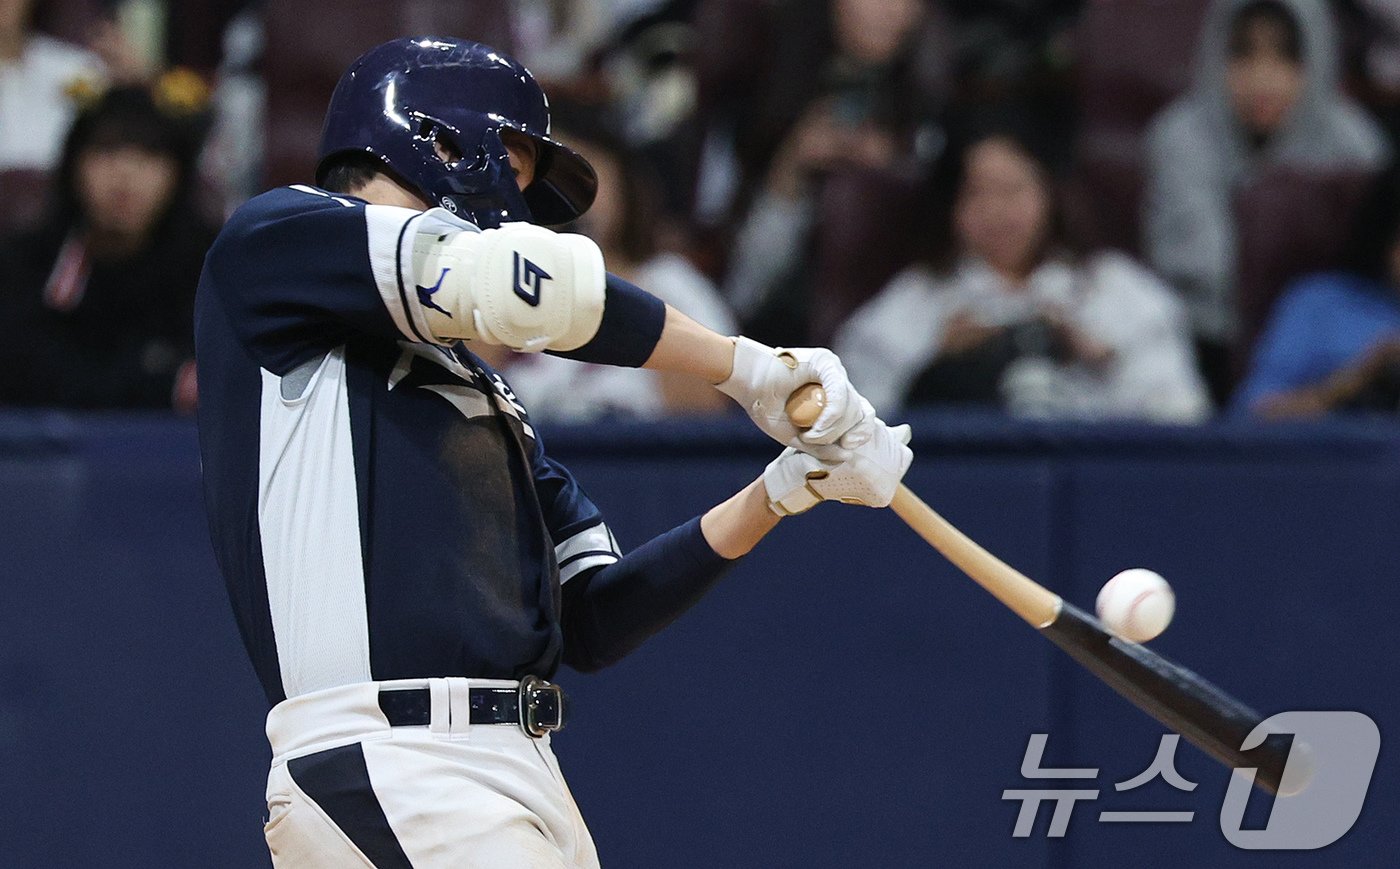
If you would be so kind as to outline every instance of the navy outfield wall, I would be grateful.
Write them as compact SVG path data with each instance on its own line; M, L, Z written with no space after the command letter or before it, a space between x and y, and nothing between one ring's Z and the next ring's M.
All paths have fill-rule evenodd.
M1100 584L1122 567L1149 566L1167 575L1180 595L1176 623L1153 647L1202 672L1261 710L1359 708L1381 724L1382 758L1363 817L1341 843L1310 854L1244 853L1227 844L1216 821L1228 776L1193 748L1181 747L1176 768L1199 787L1187 794L1160 782L1120 794L1113 787L1148 767L1162 729L1087 675L941 560L888 512L826 506L782 526L701 605L617 667L591 677L564 672L576 717L554 744L608 867L1117 866L1131 853L1133 866L1393 866L1400 779L1387 739L1400 722L1397 564L1400 560L1400 429L1366 425L1273 429L1215 427L1201 430L1015 425L972 418L918 418L911 486L977 540L1087 610ZM0 422L0 867L266 866L260 832L265 761L261 696L243 655L206 540L193 427L157 418L5 414ZM575 469L626 547L689 517L755 477L775 448L737 422L702 426L610 426L546 432L551 451ZM1065 838L1047 839L1048 806L1027 839L1011 837L1020 804L1002 799L1005 788L1097 788L1098 799L1077 804ZM1030 733L1049 733L1044 766L1099 768L1094 781L1023 780L1020 765ZM1099 810L1195 811L1192 824L1104 824ZM1268 800L1250 806L1262 823Z

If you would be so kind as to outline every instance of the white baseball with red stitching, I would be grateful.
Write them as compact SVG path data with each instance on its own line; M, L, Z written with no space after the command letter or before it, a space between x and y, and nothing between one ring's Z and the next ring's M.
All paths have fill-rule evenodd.
M1161 575L1148 569L1136 568L1119 572L1103 586L1096 600L1096 608L1100 621L1111 631L1124 639L1139 643L1146 642L1160 635L1170 623L1175 610L1175 596L1171 587Z

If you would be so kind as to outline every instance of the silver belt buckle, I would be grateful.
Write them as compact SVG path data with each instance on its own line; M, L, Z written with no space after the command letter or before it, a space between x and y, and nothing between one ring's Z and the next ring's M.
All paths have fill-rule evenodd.
M533 675L528 675L521 680L519 689L520 723L526 733L535 738L540 738L551 732L559 731L564 727L565 700L562 688Z

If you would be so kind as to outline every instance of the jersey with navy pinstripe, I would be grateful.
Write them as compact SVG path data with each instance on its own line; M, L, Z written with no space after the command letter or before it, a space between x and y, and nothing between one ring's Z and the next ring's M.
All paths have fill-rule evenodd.
M435 343L425 325L423 308L432 304L431 288L419 285L409 260L415 235L476 230L441 210L425 212L375 205L308 187L274 189L236 211L209 254L197 301L201 447L212 538L245 643L270 701L350 682L443 676L517 679L529 673L549 678L561 661L561 586L619 560L618 543L570 472L547 456L525 410L503 379L461 345Z

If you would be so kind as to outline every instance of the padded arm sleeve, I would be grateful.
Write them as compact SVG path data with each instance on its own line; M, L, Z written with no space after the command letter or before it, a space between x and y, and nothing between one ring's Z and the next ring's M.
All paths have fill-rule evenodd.
M727 573L733 563L715 553L703 536L698 518L654 539L624 556L601 514L567 468L546 456L542 442L536 439L532 459L535 488L555 549L562 589L562 620L565 663L579 671L594 671L615 662L684 613Z
M576 670L589 673L617 662L696 604L728 571L734 563L715 553L703 536L698 517L642 545L615 562L574 577L563 588L563 608L564 662Z
M605 272L599 246L582 235L561 233L524 223L508 224L497 229L441 232L434 212L428 212L414 229L412 264L418 306L428 331L436 341L477 340L530 353L547 349L576 350L595 337L604 318Z
M595 336L587 343L573 351L551 353L562 357L584 362L638 368L645 364L659 343L666 319L666 305L658 298L615 275L607 274L606 298L602 322Z

